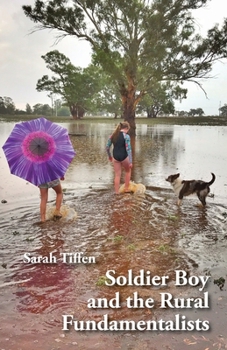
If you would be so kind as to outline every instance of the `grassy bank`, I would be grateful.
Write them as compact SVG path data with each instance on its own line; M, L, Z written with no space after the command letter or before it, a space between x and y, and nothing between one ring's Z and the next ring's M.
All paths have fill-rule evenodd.
M223 126L227 126L227 117L211 116L207 116L205 117L169 117L147 118L136 118L136 125L142 124L153 125L163 124L170 125L196 125ZM85 117L79 120L74 120L68 117L55 117L57 116L52 117L48 116L47 119L58 122L62 122L83 123L87 124L88 123L102 123L115 124L123 120L119 118L116 119L108 117ZM7 121L14 122L24 121L36 118L39 116L34 117L34 115L27 115L29 116L21 115L14 116L10 115L0 115L0 121Z

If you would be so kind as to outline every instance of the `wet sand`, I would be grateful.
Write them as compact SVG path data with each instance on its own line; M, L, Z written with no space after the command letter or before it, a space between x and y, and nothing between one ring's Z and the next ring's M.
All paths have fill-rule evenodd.
M79 215L75 218L64 218L56 222L51 220L41 225L39 221L39 197L37 188L10 174L3 153L0 154L0 186L1 200L5 199L8 203L1 203L1 239L0 296L1 307L0 322L1 349L14 350L90 349L163 349L227 349L226 322L227 308L226 283L221 289L217 282L222 277L226 279L226 247L227 243L226 220L227 213L226 198L226 158L221 150L226 148L227 127L171 126L139 126L134 155L133 181L146 185L145 195L137 197L129 194L116 197L113 192L113 171L104 151L106 139L115 125L67 125L72 134L79 131L88 135L79 137L71 136L77 155L70 166L63 183L64 193L64 204ZM108 313L110 320L132 320L136 322L154 320L174 320L177 313L191 320L209 320L210 331L86 331L62 331L62 315L73 315L76 320L94 320L98 322ZM184 199L181 208L176 207L176 199L165 177L174 171L180 171L184 177L209 180L211 171L217 175L217 180L211 188L211 196L205 209L197 206L198 200L194 197ZM138 275L141 269L157 276L169 275L168 286L117 286L109 287L98 283L108 270L115 270L118 276L126 276L129 270ZM205 309L160 308L160 294L169 293L177 298L202 298L205 291L209 294L209 308ZM179 270L187 271L189 276L209 276L209 281L202 292L198 286L175 286L175 273ZM121 309L106 308L89 309L87 305L90 298L111 300L119 291L121 299ZM124 301L136 291L143 300L153 298L156 306L130 309ZM83 252L85 257L95 257L95 263L62 263L62 252ZM45 264L33 264L22 262L25 251L35 256L47 256L52 252L59 263ZM1 146L12 127L12 123L3 123L2 127ZM54 193L50 192L49 207L54 205Z

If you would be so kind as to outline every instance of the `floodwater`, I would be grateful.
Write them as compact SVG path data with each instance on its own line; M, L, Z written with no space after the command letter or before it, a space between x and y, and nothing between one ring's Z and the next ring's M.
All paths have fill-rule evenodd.
M158 349L227 349L226 325L227 307L226 285L222 286L216 282L222 278L226 280L227 250L227 232L226 228L227 212L227 156L227 126L208 126L138 125L136 138L132 141L134 165L131 180L146 185L146 193L141 196L129 194L115 196L113 190L113 170L105 152L106 141L116 124L72 122L62 124L68 129L72 143L77 153L68 170L62 185L64 189L64 205L77 213L77 218L66 217L58 221L49 221L39 224L39 191L35 186L10 174L4 154L0 148L0 306L0 349L11 350L99 349L121 350ZM192 320L209 320L210 331L164 331L160 330L132 331L88 331L76 330L71 326L69 331L63 330L63 315L71 315L75 321L94 320L97 324L108 315L109 321L131 320L136 322L154 320L175 320L176 314ZM207 208L201 208L196 197L186 197L179 209L176 204L176 198L165 177L180 171L182 178L210 180L212 172L216 174L216 181L211 187L211 193L207 200ZM161 307L161 299L164 293L169 293L176 299L205 298L204 292L209 293L209 308ZM146 286L123 285L131 271L134 276L140 275L142 269L146 276L169 276L166 284L158 285L158 279ZM186 271L192 285L198 276L210 278L203 291L199 291L200 285L176 286L177 271ZM57 260L50 264L40 263L35 264L24 262L24 255L50 257L50 252ZM12 122L0 122L0 147L4 144L14 125ZM109 286L101 284L108 270L114 270L119 285ZM140 301L139 307L130 308L126 301L129 297L134 297L136 292ZM104 303L120 296L120 308L113 307ZM77 261L62 260L67 253L77 253ZM54 193L50 190L49 206L54 206ZM155 302L144 305L145 301L151 298ZM87 307L92 298L94 307ZM101 298L105 298L102 305L97 304ZM84 261L79 261L79 252Z

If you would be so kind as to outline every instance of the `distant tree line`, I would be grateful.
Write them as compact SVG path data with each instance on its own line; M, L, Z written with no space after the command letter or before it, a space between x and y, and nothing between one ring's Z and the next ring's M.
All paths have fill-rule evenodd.
M57 101L52 100L52 106L45 104L38 103L36 104L32 107L27 102L25 110L17 109L13 100L9 97L1 97L0 95L0 114L3 115L39 115L50 116L54 115L65 116L70 116L70 112L68 107L67 106L63 106L61 101L60 99L56 100Z
M204 112L202 108L197 108L195 109L190 109L190 111L189 112L185 111L179 111L178 114L180 116L191 116L193 117L198 116L200 117L204 115ZM226 117L227 117L227 104L224 104L223 106L219 108L219 116Z
M95 115L105 116L110 115L116 118L120 115L121 118L121 105L119 97L111 86L104 84L101 90L97 90L91 100L87 99L88 94L84 88L84 96L80 91L81 96L80 109L78 103L75 103L73 110L77 113L73 118L78 119L82 118L85 114L87 112L90 116ZM181 117L191 117L202 116L205 114L202 108L191 109L188 111L180 110L182 111L176 111L174 105L172 91L171 93L164 89L157 90L156 96L146 96L137 107L137 114L142 115L148 118L155 118L159 116L168 116L173 115ZM53 91L49 96L51 100L51 105L38 103L31 107L29 103L26 104L25 110L17 109L13 100L9 97L0 97L0 114L5 115L24 115L65 116L67 117L72 116L72 111L65 100L55 99ZM219 115L227 118L227 104L225 104L219 108ZM72 93L74 94L74 89L72 89ZM56 88L52 90L56 92ZM86 100L88 104L84 104ZM61 95L60 91L57 92ZM39 80L38 85L41 80Z
M197 108L195 109L190 109L190 111L189 112L185 111L179 111L178 115L181 116L191 116L193 117L198 116L200 117L204 115L204 112L202 108Z

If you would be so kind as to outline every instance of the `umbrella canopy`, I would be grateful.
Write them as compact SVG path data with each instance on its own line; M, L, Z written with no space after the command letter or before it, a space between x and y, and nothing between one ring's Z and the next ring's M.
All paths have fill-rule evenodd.
M69 138L67 129L55 123L53 123L44 118L39 118L33 120L17 123L14 127L10 135L2 147L9 165L11 173L30 182L35 185L39 185L63 177L70 163L76 154Z

